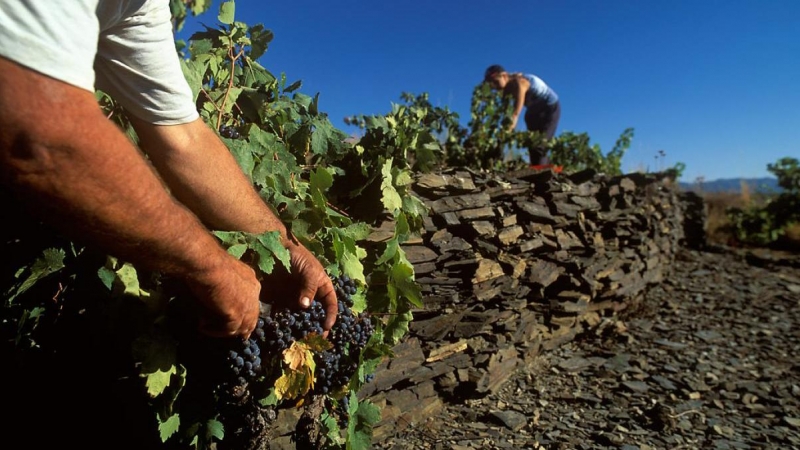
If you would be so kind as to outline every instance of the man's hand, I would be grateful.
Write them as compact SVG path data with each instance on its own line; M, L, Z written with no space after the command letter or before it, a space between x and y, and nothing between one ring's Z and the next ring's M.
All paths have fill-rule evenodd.
M290 252L291 273L282 266L276 266L275 271L264 280L262 296L265 302L291 308L301 307L305 309L309 307L314 298L318 301L326 312L326 316L323 328L325 338L334 324L338 311L338 304L336 294L331 280L321 264L311 252L299 243L289 242L287 248Z
M193 213L170 196L157 174L125 135L102 114L93 93L45 76L0 57L0 182L28 208L30 213L54 226L66 235L143 268L155 270L186 281L205 309L205 331L217 336L248 335L255 327L259 310L260 284L251 268L235 259L224 250ZM240 170L225 169L219 165L215 175L220 179L245 179ZM52 111L63 113L63 120L53 120Z
M278 230L291 256L291 274L280 266L265 280L262 294L267 302L292 307L307 308L315 297L326 309L326 321L323 327L326 332L333 326L338 309L334 288L321 263L304 247L288 237L284 226L254 189L251 182L240 169L230 151L210 128L200 119L188 124L167 126L152 125L132 117L132 121L140 139L140 146L146 151L175 196L188 206L212 229L227 230L239 230L255 234ZM220 331L228 328L221 326Z
M238 336L247 339L254 330L259 316L260 308L260 302L259 298L261 287L253 269L244 263L231 257L215 267L188 280L187 283L203 308L200 318L200 331L210 336L217 337L225 337Z

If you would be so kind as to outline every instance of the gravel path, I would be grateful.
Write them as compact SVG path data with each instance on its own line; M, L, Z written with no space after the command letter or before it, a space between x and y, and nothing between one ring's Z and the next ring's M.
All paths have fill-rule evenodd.
M442 412L373 447L377 449L626 449L800 449L800 334L800 268L795 264L749 257L733 252L710 253L685 250L680 253L669 280L650 290L637 306L562 347L540 356L532 366L520 371L497 393L481 399L448 403Z

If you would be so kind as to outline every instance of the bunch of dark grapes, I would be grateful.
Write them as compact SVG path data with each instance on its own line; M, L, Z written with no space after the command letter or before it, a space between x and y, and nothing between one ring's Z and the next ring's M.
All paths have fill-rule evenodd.
M332 279L337 294L338 304L337 319L329 334L328 339L333 343L333 348L318 355L315 392L324 394L346 385L358 369L360 355L374 331L374 327L368 315L364 313L357 315L351 310L353 303L352 296L356 291L355 282L345 275Z
M261 348L258 343L258 336L263 336L264 332L265 320L260 318L257 323L257 327L249 339L239 341L238 345L233 346L228 350L227 361L236 380L236 386L244 386L262 373L262 369Z
M296 341L300 341L312 334L322 335L326 313L321 303L315 300L311 304L309 308L302 310L286 308L274 309L270 315L259 319L257 327L248 340L230 340L225 348L228 368L225 384L235 391L240 391L260 376L269 376L272 358L277 358ZM356 283L348 277L342 276L332 280L336 289L338 308L337 319L327 338L332 343L332 348L315 355L316 363L316 381L314 393L325 394L346 385L357 371L361 353L374 331L374 326L366 313L356 315L351 308L353 304L352 296L356 291Z
M352 307L353 305L352 295L356 294L356 285L346 274L332 279L338 301L345 302L345 306Z
M315 300L307 310L300 310L285 308L275 311L272 315L265 318L264 335L258 338L264 352L277 355L291 346L293 342L304 339L310 334L314 333L322 335L323 331L322 324L325 318L325 312L321 304Z
M235 128L231 126L227 125L222 125L219 129L220 135L226 138L233 139L239 139L240 135L239 131Z

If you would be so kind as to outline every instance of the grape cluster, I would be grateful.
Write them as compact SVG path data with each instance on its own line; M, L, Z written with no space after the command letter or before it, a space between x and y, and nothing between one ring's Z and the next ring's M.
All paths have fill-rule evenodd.
M257 327L247 341L240 340L233 348L228 350L227 360L237 386L244 386L266 372L269 360L262 360L261 355L271 355L265 358L278 357L296 341L302 340L311 334L322 334L326 313L321 303L315 300L304 310L285 308L274 310L271 315L259 319ZM356 314L352 311L353 301L352 296L357 290L355 281L346 276L332 278L336 290L338 307L337 319L328 336L333 348L316 354L315 393L326 394L347 384L358 369L360 355L374 331L374 326L366 313Z
M312 333L323 334L322 324L325 318L325 312L321 304L315 300L307 310L297 310L286 308L278 310L271 316L264 318L263 335L258 337L264 351L274 354L278 354L291 346L293 342L303 339Z
M356 293L356 287L354 282L346 274L332 279L337 298L341 301L344 302L346 306L351 307L353 306L352 295Z
M235 128L231 126L227 125L222 125L219 129L220 135L226 138L233 139L239 139L240 135L239 131Z
M321 353L317 361L317 382L315 386L315 392L326 394L332 390L346 385L358 369L360 355L374 331L374 326L366 314L355 315L351 309L353 302L352 296L356 291L355 281L344 275L333 279L333 283L336 290L338 302L337 320L330 332L329 339L333 345L332 349Z
M261 349L256 338L251 336L248 340L241 340L241 344L232 349L228 350L227 359L232 371L233 375L237 377L236 384L242 386L256 378L262 371ZM263 334L264 320L259 318L256 330L253 334L256 335Z

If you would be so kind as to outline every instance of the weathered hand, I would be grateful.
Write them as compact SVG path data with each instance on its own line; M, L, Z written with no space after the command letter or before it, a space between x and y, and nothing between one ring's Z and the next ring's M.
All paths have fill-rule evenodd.
M263 299L266 303L276 304L287 307L295 307L308 308L313 298L320 302L326 312L326 317L323 327L323 335L327 337L328 332L334 325L338 311L338 304L332 281L317 258L307 249L299 243L290 243L286 246L290 252L291 273L282 266L276 266L275 270L264 280Z
M220 264L188 281L188 285L203 307L200 319L200 331L210 336L219 337L239 336L246 339L255 329L260 310L260 296L261 284L257 279L254 270L246 264L232 257L228 257Z

